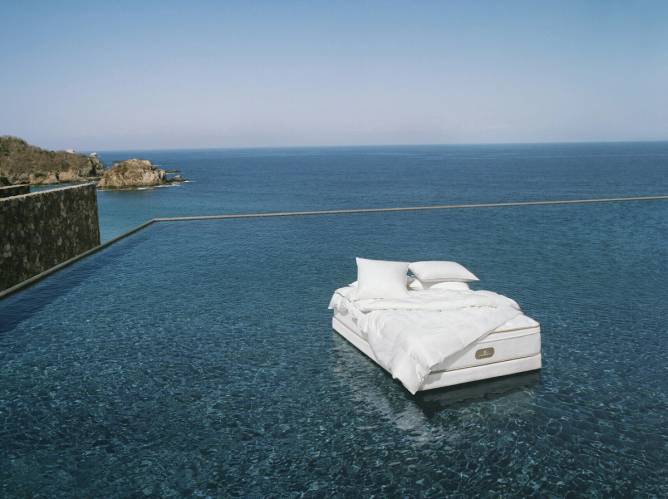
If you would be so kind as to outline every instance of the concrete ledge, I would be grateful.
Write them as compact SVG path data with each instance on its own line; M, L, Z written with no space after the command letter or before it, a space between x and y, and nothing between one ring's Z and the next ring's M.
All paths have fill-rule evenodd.
M407 207L393 207L323 210L307 211L276 212L193 216L155 218L154 221L159 222L230 219L274 217L297 216L331 215L367 213L401 212L479 208L492 208L509 207L555 205L584 204L637 201L668 200L668 195L655 196L630 197L558 200L488 203L419 206Z
M28 189L28 191L22 194L14 195L16 197L37 196L48 193L56 193L64 191L79 189L92 186L96 186L95 182L88 182L82 183L45 189L40 190L32 192ZM9 186L7 187L13 187L26 186L30 188L30 184L19 184L21 185ZM39 187L49 187L49 185L42 185Z
M0 187L0 198L5 198L18 195L22 195L30 193L30 184L17 184L19 185L4 186Z
M526 206L567 205L621 202L646 201L655 201L668 200L668 195L659 195L657 196L644 196L566 200L556 200L492 203L420 206L409 207L371 208L328 210L252 213L154 218L123 233L116 237L67 260L0 292L0 299L4 298L26 288L53 273L107 247L155 223L189 221L284 217L295 216L339 215L346 214L403 212L456 209L481 208L517 207Z

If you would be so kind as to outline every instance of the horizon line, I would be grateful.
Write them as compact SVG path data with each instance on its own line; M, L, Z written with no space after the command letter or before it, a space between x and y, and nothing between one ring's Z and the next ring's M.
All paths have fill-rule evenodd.
M447 147L470 146L512 146L545 145L575 145L598 144L627 144L660 143L668 142L668 138L662 139L640 139L618 140L592 140L570 141L529 141L507 142L463 142L441 143L387 143L365 144L293 145L264 145L242 146L213 146L191 147L157 147L135 148L116 148L112 149L100 148L83 149L75 150L77 152L127 152L160 151L192 151L235 150L254 150L261 149L265 150L280 149L344 149L384 147ZM65 149L52 149L59 151Z

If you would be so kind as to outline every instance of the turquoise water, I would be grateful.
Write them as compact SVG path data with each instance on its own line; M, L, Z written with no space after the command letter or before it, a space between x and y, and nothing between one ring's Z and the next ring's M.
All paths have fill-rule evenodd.
M136 156L144 157L166 168L178 168L193 183L144 191L103 191L98 194L102 240L106 240L153 217L267 211L373 207L547 199L565 199L593 197L667 194L668 142L650 143L436 146L169 151L121 151L101 153L101 159L107 163Z
M668 367L664 356L668 350L667 201L601 204L243 220L177 222L156 224L0 302L0 496L361 496L525 495L668 496ZM543 371L410 396L403 387L331 330L327 304L333 289L355 279L354 256L395 259L452 259L462 262L481 278L478 288L491 289L515 298L543 326ZM665 156L651 148L635 161L596 159L598 173L587 172L585 156L563 172L529 178L526 169L489 170L491 177L470 176L467 189L455 189L449 180L410 183L410 175L429 177L429 167L393 167L406 173L401 184L428 202L455 200L488 201L539 197L543 183L546 197L579 197L589 190L598 195L665 193ZM295 195L307 188L280 180L258 179L269 193L231 211L270 209L268 199L277 200L278 208L419 204L380 175L340 173L342 187L320 198ZM193 184L141 192L117 213L138 213L147 195L182 198ZM241 199L249 197L233 186L267 174L249 174L242 157L236 167L241 180L222 182ZM314 174L313 185L337 185ZM211 193L211 209L226 196ZM152 201L143 208L161 210L167 207ZM465 171L451 173L462 186ZM214 187L200 184L200 194Z

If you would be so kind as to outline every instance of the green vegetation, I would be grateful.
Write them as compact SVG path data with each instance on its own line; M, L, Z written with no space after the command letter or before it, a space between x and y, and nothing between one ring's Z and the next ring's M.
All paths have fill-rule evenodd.
M0 136L0 184L3 178L11 184L26 183L34 184L84 181L101 176L103 172L103 164L95 157L61 151L50 151L28 144L25 140L10 136Z

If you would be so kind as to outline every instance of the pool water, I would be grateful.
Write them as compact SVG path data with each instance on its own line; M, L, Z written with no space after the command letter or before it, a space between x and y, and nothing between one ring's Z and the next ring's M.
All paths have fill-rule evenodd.
M668 202L654 201L578 206L547 206L243 220L158 223L0 302L0 496L321 496L565 495L614 496L668 496L668 325L668 244ZM413 395L331 330L327 304L333 290L355 279L354 256L402 260L451 259L463 263L482 279L475 287L497 291L516 299L543 327L543 371Z

